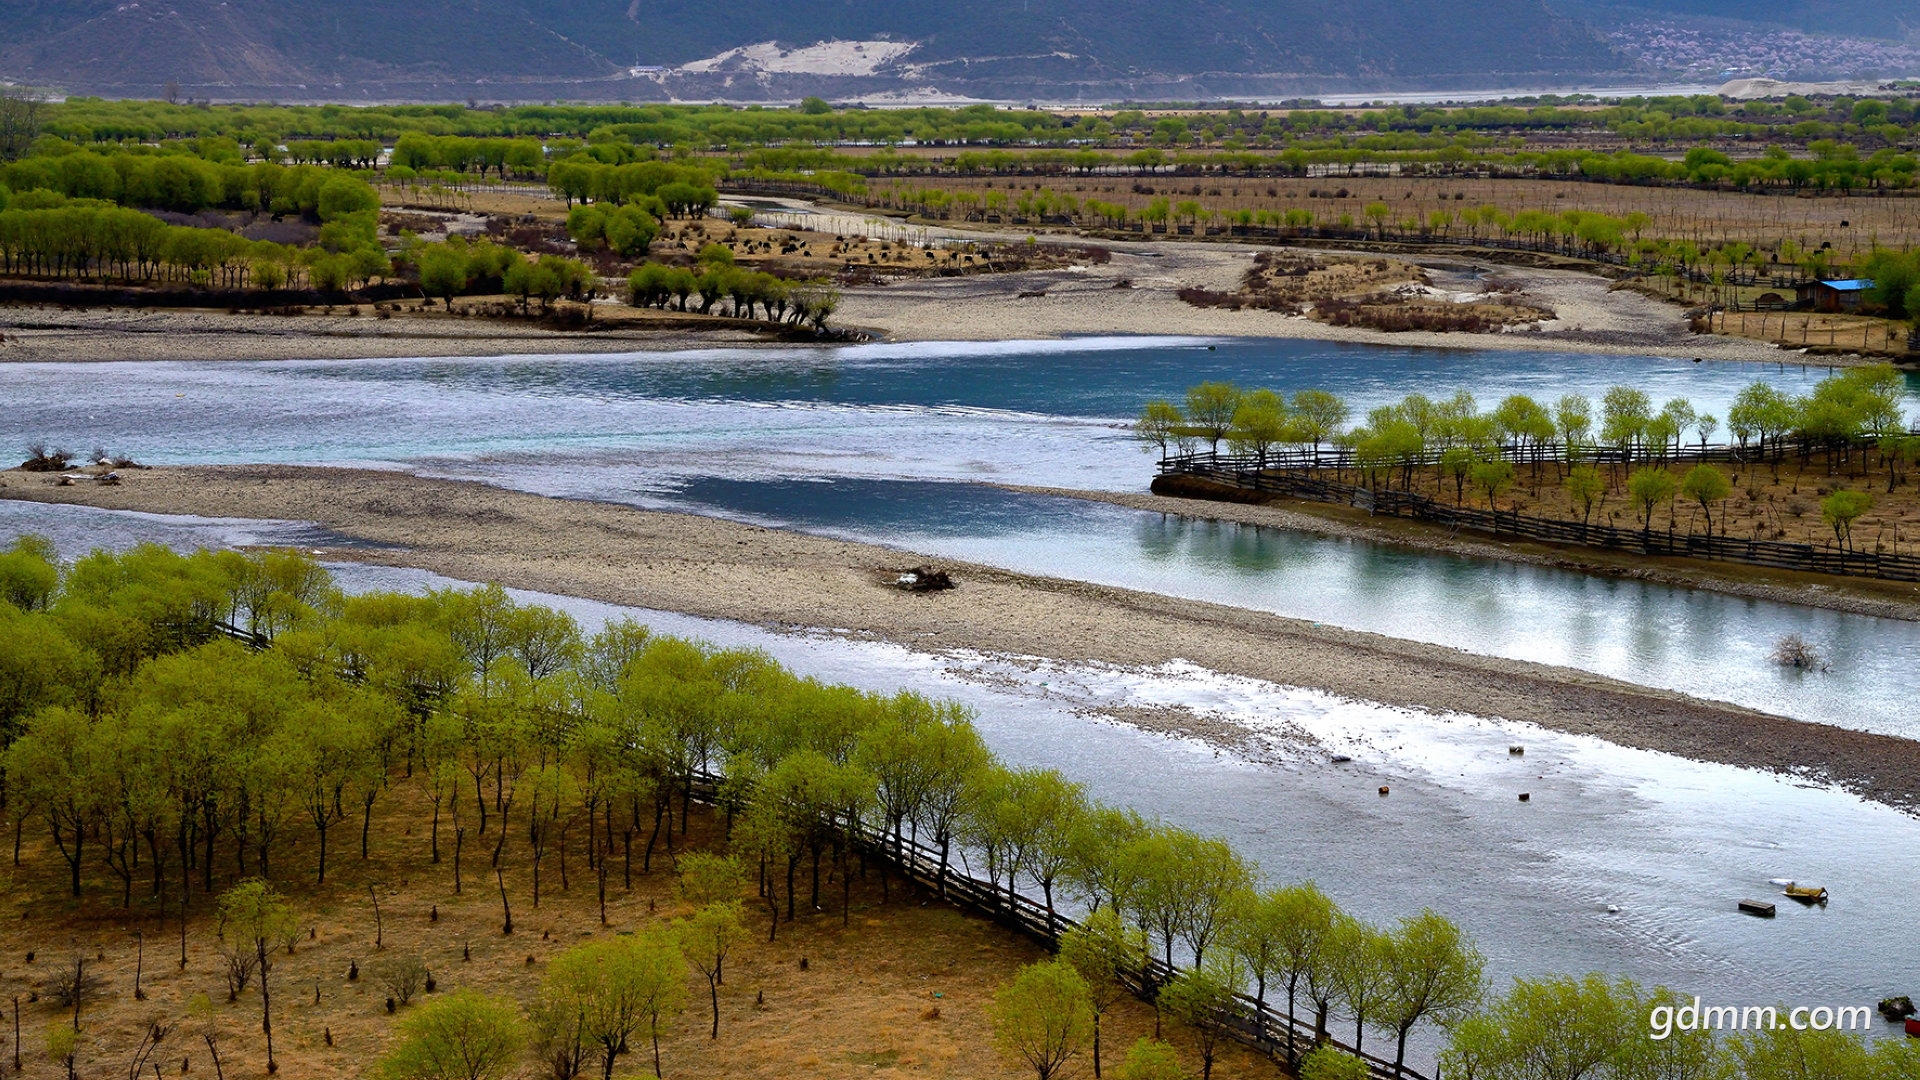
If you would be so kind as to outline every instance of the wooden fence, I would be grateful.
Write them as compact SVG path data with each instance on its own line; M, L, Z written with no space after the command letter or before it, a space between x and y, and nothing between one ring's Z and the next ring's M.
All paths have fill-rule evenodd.
M1865 454L1878 448L1876 439L1817 439L1769 437L1763 443L1693 443L1681 441L1663 447L1580 444L1571 450L1561 442L1507 442L1473 448L1477 456L1494 455L1521 466L1537 463L1608 465L1628 465L1713 463L1750 464L1818 453ZM1441 464L1445 448L1431 447L1364 465L1354 447L1333 442L1317 446L1287 442L1270 448L1263 454L1202 451L1172 455L1162 463L1161 471L1353 470L1435 466ZM1920 429L1896 433L1901 437L1920 434Z
M905 838L898 838L860 822L853 827L855 850L865 860L877 862L899 876L940 895L957 906L985 916L997 924L1054 949L1061 934L1080 923L1029 896L973 877L949 858L944 868L938 851ZM1235 993L1233 1004L1215 1015L1214 1023L1225 1036L1276 1060L1284 1060L1291 1031L1298 1052L1303 1053L1314 1045L1314 1023L1296 1018L1270 1002L1262 1003L1243 993ZM1179 972L1160 959L1149 959L1145 969L1122 972L1129 990L1147 1000ZM1365 1063L1373 1080L1428 1080L1423 1074L1409 1067L1396 1071L1393 1061L1354 1049L1329 1035L1322 1042L1356 1055ZM691 790L694 801L715 805L721 778L707 772L696 776Z
M1236 488L1310 500L1350 505L1370 512L1408 518L1454 528L1554 543L1618 549L1640 554L1682 556L1792 570L1903 581L1920 581L1920 557L1860 551L1840 547L1676 533L1670 530L1629 529L1449 504L1415 493L1365 487L1223 461L1209 461L1210 454L1164 460L1161 474L1187 475Z

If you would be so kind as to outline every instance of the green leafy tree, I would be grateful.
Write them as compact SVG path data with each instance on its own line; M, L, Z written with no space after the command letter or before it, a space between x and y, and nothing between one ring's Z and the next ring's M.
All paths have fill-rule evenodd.
M1442 450L1440 461L1441 472L1453 480L1456 488L1456 503L1464 502L1464 486L1478 463L1478 459L1468 446L1454 445Z
M1334 1046L1322 1046L1309 1053L1302 1061L1299 1073L1300 1080L1368 1080L1371 1074L1365 1060Z
M1842 489L1834 492L1821 501L1822 520L1833 530L1837 543L1844 547L1851 547L1851 530L1855 522L1872 507L1874 500L1871 493Z
M1403 921L1397 929L1386 937L1381 954L1386 982L1376 1015L1396 1035L1395 1072L1403 1068L1407 1038L1414 1026L1424 1020L1447 1026L1465 1018L1479 1005L1485 993L1485 959L1458 926L1429 909Z
M746 882L745 872L737 856L695 851L681 855L677 863L679 897L696 910L739 900Z
M730 952L747 937L740 900L729 900L710 903L697 909L680 927L681 947L689 962L706 980L709 987L712 1012L710 1039L717 1039L719 1034L718 988L723 982L725 961Z
M1189 1074L1180 1062L1178 1054L1170 1044L1144 1036L1130 1047L1117 1074L1119 1080L1187 1080Z
M76 709L54 707L37 713L6 753L6 772L11 788L12 813L17 816L35 809L47 824L54 845L68 865L70 895L80 897L86 842L107 810L101 781L108 764L101 726Z
M1202 1080L1209 1080L1220 1044L1237 1013L1236 996L1245 981L1244 967L1236 956L1229 955L1181 971L1157 994L1156 1005L1189 1026L1202 1062Z
M1672 501L1678 490L1678 485L1670 471L1663 467L1650 466L1636 470L1628 479L1628 492L1639 512L1645 530L1650 531L1652 518L1657 508Z
M1265 468L1268 454L1275 444L1285 439L1289 431L1288 413L1285 401L1277 394L1269 390L1260 389L1249 392L1242 398L1233 415L1229 443L1238 452L1255 454L1261 468Z
M1234 416L1244 396L1243 391L1226 382L1204 382L1189 389L1186 396L1185 417L1198 434L1209 441L1211 452L1218 453L1220 441L1232 430Z
M1146 450L1158 452L1161 459L1166 460L1170 455L1170 450L1184 441L1183 431L1185 419L1178 405L1164 399L1156 399L1145 404L1133 428L1134 436Z
M661 1075L658 1039L662 1027L685 1008L687 996L685 961L676 942L666 930L654 930L574 947L553 960L542 994L544 1009L552 1016L575 1023L583 1041L600 1049L603 1080L610 1080L617 1056L643 1025L649 1032L653 1046L655 1076Z
M1712 506L1725 500L1731 493L1731 485L1726 475L1717 468L1709 464L1702 463L1691 468L1681 480L1680 492L1700 505L1706 518L1708 536L1712 535L1713 527Z
M1069 964L1055 959L1030 965L1020 970L1013 982L999 990L989 1011L993 1021L995 1042L1007 1056L1019 1059L1035 1070L1038 1080L1047 1080L1060 1075L1070 1062L1089 1046L1093 1032L1093 1013L1087 981Z
M1637 444L1644 440L1647 427L1653 417L1649 398L1642 390L1628 386L1613 386L1604 394L1601 406L1600 440L1623 454L1623 462Z
M1361 1049L1368 1019L1377 1019L1390 994L1387 937L1370 925L1353 917L1343 917L1337 920L1324 952L1326 980L1337 999L1354 1023L1354 1048Z
M1800 1080L1807 1077L1828 1080L1887 1080L1896 1074L1879 1071L1876 1056L1858 1036L1836 1030L1796 1030L1790 1023L1780 1022L1756 1031L1743 1031L1730 1038L1726 1054L1736 1074L1747 1080Z
M1504 458L1492 458L1476 462L1472 467L1471 473L1474 486L1486 492L1490 509L1497 510L1496 497L1514 482L1515 470L1513 464Z
M298 933L297 917L290 905L268 882L257 878L244 881L222 894L218 906L220 931L223 937L230 933L254 946L262 1006L262 1030L265 1037L269 1072L277 1070L273 1042L270 984L271 955L278 946L291 946Z
M1573 503L1581 508L1583 526L1588 523L1595 505L1606 494L1606 484L1600 473L1591 466L1579 465L1569 469L1563 485Z
M49 540L44 537L22 535L0 557L0 598L23 612L41 611L47 608L59 584L59 570L56 555Z
M1338 433L1346 422L1351 410L1344 400L1329 392L1315 389L1306 389L1295 393L1290 404L1293 425L1301 440L1312 444L1316 459L1320 445Z
M1130 974L1146 970L1148 955L1145 939L1136 931L1130 930L1110 905L1093 912L1060 937L1059 959L1074 968L1086 982L1092 1017L1092 1057L1095 1077L1102 1075L1102 1020L1113 1007L1130 996L1128 981Z
M1477 1013L1454 1025L1440 1059L1442 1075L1487 1080L1591 1080L1605 1076L1628 1043L1647 1039L1647 1015L1639 1011L1637 991L1630 982L1613 983L1596 974L1580 979L1561 977L1517 981L1509 993L1483 1012Z
M441 996L406 1016L399 1025L399 1041L381 1062L377 1074L385 1080L505 1080L516 1073L527 1038L526 1025L517 1004L462 988Z
M464 292L469 282L467 260L461 252L448 245L441 244L426 247L419 256L417 265L422 291L426 296L441 299L447 310L451 309L451 298Z
M1656 1027L1660 1016L1672 1017L1689 1002L1663 987L1644 997L1635 992L1633 1002L1622 1009L1624 1019L1639 1029L1627 1031L1610 1068L1613 1075L1628 1080L1726 1080L1727 1062L1713 1030L1702 1025L1689 1030L1670 1025L1664 1032Z

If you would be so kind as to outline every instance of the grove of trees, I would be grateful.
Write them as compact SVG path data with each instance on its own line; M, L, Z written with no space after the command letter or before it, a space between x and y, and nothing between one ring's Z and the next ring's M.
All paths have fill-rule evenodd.
M1721 506L1735 491L1725 468L1767 469L1776 481L1791 450L1802 473L1818 454L1824 479L1836 477L1893 492L1920 459L1920 436L1908 427L1905 378L1891 365L1853 367L1827 377L1802 396L1789 395L1762 381L1742 389L1723 418L1697 412L1683 397L1656 406L1643 391L1631 386L1613 386L1597 401L1572 393L1547 402L1517 393L1484 410L1466 390L1438 400L1419 393L1369 410L1362 422L1348 427L1349 406L1335 395L1314 389L1286 396L1219 383L1197 384L1180 403L1159 398L1144 405L1133 427L1136 440L1162 458L1227 449L1255 468L1327 468L1377 490L1422 491L1463 504L1472 493L1492 508L1525 468L1536 488L1545 473L1561 486L1584 523L1611 494L1628 498L1644 528L1652 528L1655 512L1679 499L1696 505L1709 533ZM1849 543L1852 524L1874 504L1870 489L1822 491L1821 513L1842 547ZM1716 461L1696 461L1701 451L1713 451ZM1723 431L1732 441L1712 442Z
M258 979L264 1034L271 1040L273 954L295 946L297 909L334 860L366 859L376 805L404 799L416 807L405 834L380 839L460 882L460 862L499 864L509 848L533 869L530 903L539 906L542 863L582 856L603 895L673 851L689 916L635 933L594 939L556 957L530 1010L470 992L438 998L406 1019L382 1073L394 1080L498 1080L529 1044L564 1078L592 1068L609 1078L621 1048L647 1049L660 1074L659 1036L689 1004L696 976L708 986L715 1039L728 960L760 925L773 938L803 910L849 918L851 881L889 853L926 859L932 889L959 883L961 858L988 908L1042 911L1060 958L1021 976L999 998L1001 1045L1044 1078L1095 1047L1102 1015L1126 992L1187 1023L1203 1075L1239 1018L1258 1008L1304 1012L1311 1040L1286 1027L1284 1054L1297 1062L1340 1029L1358 1046L1371 1030L1404 1055L1408 1034L1424 1024L1450 1031L1447 1075L1527 1078L1540 1039L1557 1046L1601 1017L1584 998L1540 997L1526 981L1485 1010L1484 959L1454 924L1429 910L1380 928L1347 913L1312 885L1270 886L1228 843L1094 801L1058 772L997 762L961 707L908 693L877 694L794 676L758 652L706 647L617 620L588 635L566 613L513 601L499 588L343 595L322 568L296 552L176 552L150 545L58 563L46 541L27 536L0 555L0 779L18 856L25 829L43 831L67 893L117 904L218 902L223 953ZM696 793L726 820L726 854L686 851ZM1143 1075L1165 1056L1150 1043L1128 1052L1120 1075ZM1625 1032L1645 1001L1628 995L1603 1016ZM1342 1076L1344 1057L1312 1056L1317 1075ZM1736 1040L1728 1053L1774 1052Z

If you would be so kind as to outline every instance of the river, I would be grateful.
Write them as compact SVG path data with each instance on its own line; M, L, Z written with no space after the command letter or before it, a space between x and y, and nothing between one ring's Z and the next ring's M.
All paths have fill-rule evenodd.
M1097 503L1007 491L989 483L1138 492L1153 468L1125 429L1141 402L1210 378L1290 392L1313 386L1344 395L1356 413L1415 391L1438 397L1467 388L1487 407L1509 394L1598 396L1621 382L1723 417L1734 393L1756 378L1801 393L1828 372L1819 366L1734 364L1595 355L1389 348L1316 342L1114 338L1058 342L709 351L621 356L195 364L14 365L0 372L0 406L19 445L38 439L83 451L98 446L148 462L364 464L481 480L522 490L710 514L831 534L1015 569L1214 601L1510 658L1564 665L1805 719L1900 735L1920 735L1920 719L1906 705L1915 681L1905 657L1920 655L1920 624L1232 524L1201 523ZM1837 659L1828 675L1794 675L1767 662L1774 642L1797 633Z
M778 524L1004 566L1241 605L1491 654L1560 663L1801 717L1914 736L1916 625L1639 583L1151 514L1094 502L1009 492L991 483L1139 491L1152 467L1125 432L1138 402L1210 377L1290 391L1314 385L1346 395L1357 411L1415 390L1436 396L1467 387L1487 405L1515 391L1547 398L1625 383L1717 413L1754 378L1804 392L1825 370L1552 354L1401 350L1313 343L1125 339L1036 344L715 351L619 357L0 367L0 404L9 438L123 453L153 463L293 462L368 465ZM1352 911L1383 922L1431 906L1463 922L1489 953L1495 976L1603 969L1726 1003L1861 1004L1911 991L1920 945L1905 929L1920 821L1831 789L1482 718L1391 709L1175 665L1143 671L965 654L930 655L826 632L782 635L754 627L642 611L656 628L767 650L799 671L881 690L909 686L969 703L992 746L1010 762L1056 766L1106 799L1231 839L1275 881L1316 879ZM337 548L339 539L293 525L204 521L0 502L0 531L48 531L70 552L150 538L177 545L271 543ZM1101 719L1101 712L1169 704L1242 726L1267 750L1249 759ZM1827 909L1784 908L1772 922L1739 917L1731 901L1768 892L1772 876L1820 882L1836 892ZM1840 657L1832 675L1793 677L1764 662L1764 651L1782 633L1799 632ZM335 568L348 588L424 588L427 574L344 565ZM613 608L544 597L594 622ZM1299 752L1301 733L1327 749Z

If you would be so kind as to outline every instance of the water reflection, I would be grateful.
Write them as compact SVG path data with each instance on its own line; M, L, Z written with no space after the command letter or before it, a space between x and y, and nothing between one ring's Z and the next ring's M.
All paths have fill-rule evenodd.
M1805 718L1912 734L1920 724L1904 707L1917 675L1898 659L1920 648L1915 626L1522 566L1510 566L1227 524L1172 521L1129 510L954 483L959 480L1139 491L1151 470L1123 424L1143 400L1210 377L1289 391L1316 385L1347 395L1357 412L1416 388L1433 394L1470 386L1485 404L1517 391L1545 398L1630 382L1656 399L1687 395L1699 411L1720 413L1739 388L1758 378L1801 393L1827 372L1816 366L1691 363L1636 357L1401 349L1312 342L1109 339L1066 342L702 351L618 356L331 362L90 365L88 377L115 388L111 407L77 389L70 365L10 365L0 368L0 411L21 440L106 448L147 461L387 464L544 494L666 507L787 525L1023 570L1245 606L1491 654L1568 665ZM1844 659L1831 676L1793 679L1765 663L1774 641L1796 632Z
M1908 705L1917 679L1907 658L1920 653L1920 625L1537 566L1454 556L1228 522L1186 519L1105 504L956 483L830 479L761 483L702 477L665 493L664 503L1052 576L1077 579L1244 607L1493 655L1571 667L1804 719L1912 737L1920 735L1920 719ZM1842 660L1830 674L1792 672L1772 664L1768 656L1779 638L1796 632Z

